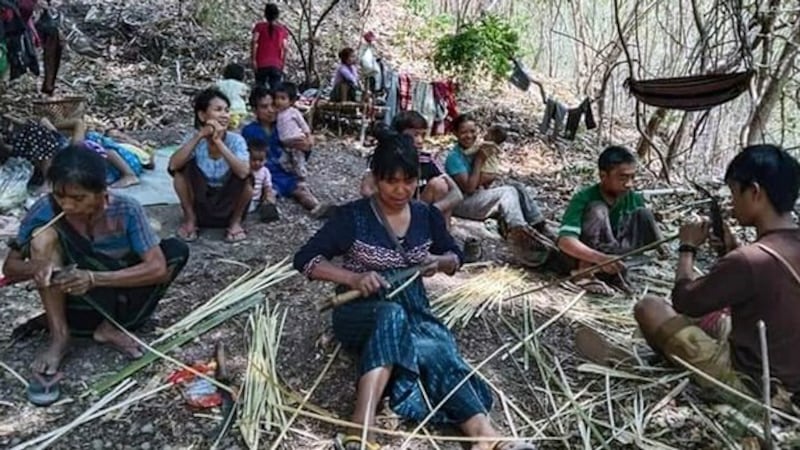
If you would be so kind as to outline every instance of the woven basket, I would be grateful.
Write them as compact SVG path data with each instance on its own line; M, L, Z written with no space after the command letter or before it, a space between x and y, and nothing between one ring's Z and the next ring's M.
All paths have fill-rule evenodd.
M51 100L33 100L33 106L34 114L38 117L45 117L53 122L57 122L65 120L78 119L84 116L86 108L86 98L81 96L75 96L71 97L67 97Z

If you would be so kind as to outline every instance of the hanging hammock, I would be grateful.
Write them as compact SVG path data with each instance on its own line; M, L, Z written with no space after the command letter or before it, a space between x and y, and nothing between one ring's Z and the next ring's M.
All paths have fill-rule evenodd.
M635 80L633 74L633 62L626 44L619 18L619 9L618 0L614 0L615 19L620 41L626 56L630 75L624 84L639 101L652 106L690 111L706 110L734 99L749 89L750 82L755 72L752 68L742 72L685 76L681 77L644 80ZM743 59L747 64L748 59L744 51L746 42L742 41Z
M727 74L715 74L644 80L635 80L630 78L624 83L631 92L639 101L652 106L689 111L705 110L732 100L748 90L754 71L746 71Z

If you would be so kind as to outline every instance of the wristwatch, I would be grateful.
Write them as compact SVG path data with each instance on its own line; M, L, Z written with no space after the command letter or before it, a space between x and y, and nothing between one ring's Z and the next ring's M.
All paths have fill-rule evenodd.
M697 248L695 245L683 243L679 246L678 251L680 253L691 253L695 256L697 252Z

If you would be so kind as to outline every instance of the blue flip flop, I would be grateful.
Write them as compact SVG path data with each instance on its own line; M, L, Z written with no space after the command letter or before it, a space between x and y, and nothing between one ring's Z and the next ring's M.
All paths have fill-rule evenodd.
M59 399L61 394L59 384L64 375L61 371L54 374L47 374L35 373L27 388L27 397L30 402L36 406L45 407L52 405Z

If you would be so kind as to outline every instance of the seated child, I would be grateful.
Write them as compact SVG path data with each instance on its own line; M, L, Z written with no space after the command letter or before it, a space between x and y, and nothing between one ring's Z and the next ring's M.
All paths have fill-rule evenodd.
M470 148L463 151L465 155L472 156L481 151L486 155L486 160L482 167L480 185L487 188L501 173L500 162L500 154L501 146L507 139L507 132L502 126L494 125L487 130L483 140L477 143Z
M254 182L253 196L248 211L252 213L258 210L261 221L266 222L274 221L279 219L279 214L276 205L276 198L272 186L271 174L268 169L264 164L268 150L268 143L260 139L252 139L248 141L248 147L250 166Z
M273 89L273 97L275 106L278 112L277 117L277 132L283 144L296 139L311 136L311 131L302 114L294 105L297 98L297 87L292 83L284 83ZM304 181L307 177L306 161L308 153L298 150L291 149L286 146L279 161L284 170L297 175L300 180Z
M223 71L223 78L216 83L216 87L227 97L230 103L230 117L228 129L233 130L237 129L247 114L247 106L246 101L249 91L249 87L244 83L245 75L245 69L242 65L236 64L228 64Z

